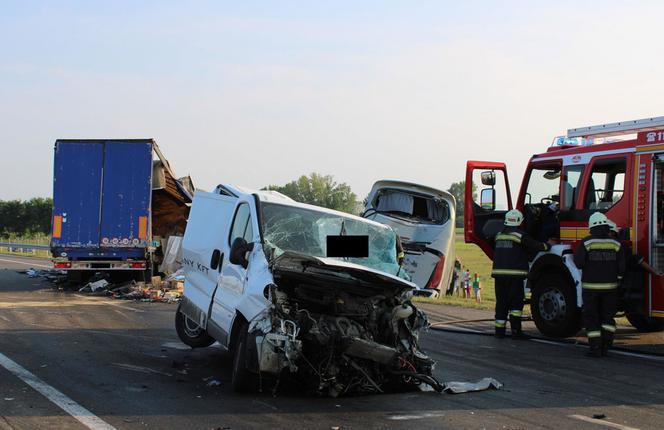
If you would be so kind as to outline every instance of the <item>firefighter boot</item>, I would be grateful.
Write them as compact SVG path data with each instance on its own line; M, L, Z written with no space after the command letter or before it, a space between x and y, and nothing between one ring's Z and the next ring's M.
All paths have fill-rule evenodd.
M511 335L512 339L517 340L522 340L527 339L522 330L522 324L520 316L511 315L509 316L511 331Z
M590 348L586 355L590 357L601 357L602 341L600 337L592 337L588 339L589 346Z
M503 323L496 323L495 330L495 337L501 339L505 337L506 329L505 324Z
M607 356L608 352L608 350L612 347L613 343L613 333L608 333L604 332L602 333L601 342L602 340L601 347L601 355L603 356Z

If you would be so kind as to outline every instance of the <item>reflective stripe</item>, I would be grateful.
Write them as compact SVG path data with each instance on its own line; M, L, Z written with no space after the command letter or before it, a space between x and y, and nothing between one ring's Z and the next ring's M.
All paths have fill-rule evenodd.
M495 326L500 328L505 327L506 327L506 320L496 320L495 322Z
M587 332L587 336L588 338L601 337L601 331L597 330L599 331L589 331Z
M527 270L523 270L503 269L493 269L492 271L492 275L496 275L517 276L527 276L528 272Z
M512 310L511 312L510 310L510 315L518 317L521 317L522 315L522 311L520 310Z
M613 325L604 324L601 326L603 330L607 331L612 332L612 333L616 331L616 327L617 326Z
M520 244L521 242L521 237L522 236L517 233L513 233L503 234L501 233L496 236L496 241L501 240L506 240L515 242Z
M592 283L584 282L582 283L582 287L583 289L594 290L610 290L615 289L618 287L618 283Z
M618 252L620 248L620 243L612 239L591 239L584 242L584 246L587 251L596 250L613 250Z

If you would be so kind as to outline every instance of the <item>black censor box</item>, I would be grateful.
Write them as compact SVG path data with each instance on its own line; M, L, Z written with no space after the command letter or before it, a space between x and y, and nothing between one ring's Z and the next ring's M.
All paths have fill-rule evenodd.
M369 257L369 240L367 235L353 235L333 236L327 236L327 257L352 257L354 258Z

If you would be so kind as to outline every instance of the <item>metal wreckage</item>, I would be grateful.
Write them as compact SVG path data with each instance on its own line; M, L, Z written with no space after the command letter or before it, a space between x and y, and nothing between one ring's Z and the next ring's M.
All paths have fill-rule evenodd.
M444 388L431 374L436 363L419 349L419 333L428 326L426 315L410 301L415 286L401 269L397 260L397 236L391 228L366 219L314 206L297 203L275 192L254 192L230 186L221 186L213 193L196 193L183 243L183 258L186 277L184 296L175 322L182 341L192 346L208 346L216 340L233 355L232 386L237 391L249 391L269 381L295 380L311 391L334 397L354 393L379 393L428 386L439 392ZM229 238L220 244L219 237Z

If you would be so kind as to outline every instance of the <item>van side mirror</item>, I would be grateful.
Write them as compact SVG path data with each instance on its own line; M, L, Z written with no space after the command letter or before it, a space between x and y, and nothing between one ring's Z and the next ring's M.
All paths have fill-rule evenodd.
M492 187L495 186L496 182L496 176L494 171L486 171L481 173L481 181L483 185Z
M480 198L480 207L484 210L494 211L496 204L496 196L495 189L491 188L486 188L481 191Z
M252 243L248 243L244 238L238 237L232 243L229 255L229 261L233 264L240 265L246 269L248 265L248 261L246 257L246 253L253 250L254 244Z

